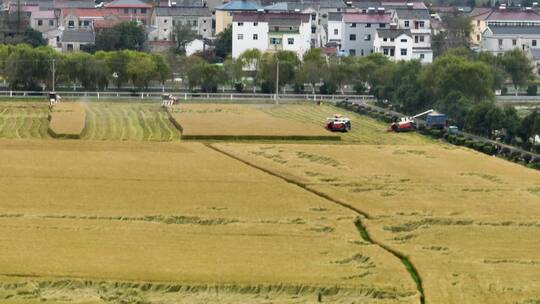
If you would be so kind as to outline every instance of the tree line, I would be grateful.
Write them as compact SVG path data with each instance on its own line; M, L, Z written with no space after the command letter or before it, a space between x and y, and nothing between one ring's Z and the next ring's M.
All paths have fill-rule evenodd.
M115 86L119 88L125 85L130 84L139 89L147 89L151 82L165 83L171 76L171 71L166 58L160 54L150 54L131 50L113 51L98 51L93 54L83 52L67 53L59 53L49 47L42 46L34 48L25 44L16 45L0 45L0 73L8 83L10 90L25 90L40 91L46 89L51 91L53 82L53 73L56 85L73 86L80 86L87 90L104 89Z

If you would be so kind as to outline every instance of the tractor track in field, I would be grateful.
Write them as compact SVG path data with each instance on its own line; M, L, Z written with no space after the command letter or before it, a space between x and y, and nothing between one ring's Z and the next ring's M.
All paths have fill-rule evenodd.
M367 229L362 222L362 218L367 219L371 219L371 216L365 212L347 203L332 197L320 191L310 188L309 185L299 182L291 178L282 175L243 159L231 153L225 151L211 144L205 144L205 146L219 153L242 163L248 166L278 178L303 189L332 203L348 209L356 213L358 217L354 224L359 232L361 238L365 241L378 246L400 260L415 283L418 292L420 296L420 304L425 304L425 297L422 280L417 269L408 257L389 247L371 238Z

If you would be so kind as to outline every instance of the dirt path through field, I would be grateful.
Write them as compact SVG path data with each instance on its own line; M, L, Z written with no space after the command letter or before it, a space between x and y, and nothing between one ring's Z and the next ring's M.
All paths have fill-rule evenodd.
M391 254L401 261L417 287L417 290L420 296L420 303L423 304L425 303L424 289L422 284L422 280L418 271L411 261L404 255L379 242L376 241L371 238L368 231L362 222L362 218L368 219L370 218L368 214L343 201L334 198L324 193L309 187L307 185L293 179L260 166L225 151L211 144L207 144L206 146L215 151L238 161L253 168L264 172L268 174L281 179L289 183L297 186L324 199L348 209L356 213L358 217L355 223L363 240L370 243L378 246Z

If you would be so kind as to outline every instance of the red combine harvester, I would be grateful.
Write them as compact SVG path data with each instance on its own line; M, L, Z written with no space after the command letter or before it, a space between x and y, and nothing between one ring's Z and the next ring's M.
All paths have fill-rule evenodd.
M351 123L350 119L339 114L334 114L334 116L326 119L325 128L330 131L334 131L345 132L351 130Z
M435 111L432 109L427 111L426 111L411 117L402 117L401 116L400 121L394 122L391 124L387 131L390 132L405 132L412 131L416 130L416 118L417 118L431 113Z

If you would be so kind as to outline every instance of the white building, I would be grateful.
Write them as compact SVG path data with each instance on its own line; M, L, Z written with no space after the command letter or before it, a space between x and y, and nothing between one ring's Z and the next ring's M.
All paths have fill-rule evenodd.
M403 60L407 61L412 60L418 60L423 63L431 63L433 60L432 52L431 48L422 48L416 47L415 39L415 35L411 33L411 31L407 29L378 29L375 36L374 45L375 52L381 53L394 61L398 61Z
M482 35L481 46L482 51L486 51L498 55L513 49L520 49L526 52L528 52L533 49L540 49L540 26L499 26L491 25L493 26L488 26Z
M233 18L232 35L232 54L233 58L237 58L245 51L251 49L258 49L262 52L273 51L286 50L295 52L300 58L311 48L311 36L310 15L297 13L275 13L253 12L239 12L234 14Z
M342 42L342 37L344 29L343 16L343 14L339 12L334 12L336 13L329 13L328 18L328 24L327 28L328 34L328 42L331 43L336 43L340 49Z
M148 39L151 41L175 41L174 33L176 25L187 25L201 37L208 38L213 35L212 28L212 15L210 11L207 7L180 7L156 7L153 11L151 18L151 25L149 29L149 35Z

